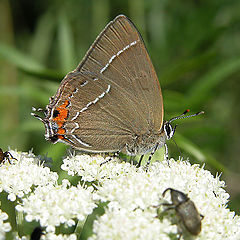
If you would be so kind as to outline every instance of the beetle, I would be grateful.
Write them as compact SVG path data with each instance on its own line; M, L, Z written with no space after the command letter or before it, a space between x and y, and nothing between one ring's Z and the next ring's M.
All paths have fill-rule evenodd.
M9 151L3 152L3 151L0 147L0 163L1 165L4 161L5 163L5 160L9 160L7 161L11 164L10 158L13 159L17 160L17 159L13 157L11 153Z
M172 203L165 203L161 204L168 207L165 211L172 209L175 209L176 213L180 219L183 225L189 233L196 236L197 235L201 232L201 222L204 217L203 215L199 214L199 213L194 203L187 195L180 191L176 190L172 188L167 188L162 194L164 198L166 193L166 192L170 191ZM181 237L182 233L180 233L180 235L179 240Z
M33 231L30 237L30 240L40 240L42 235L44 235L43 229L40 227L36 227Z

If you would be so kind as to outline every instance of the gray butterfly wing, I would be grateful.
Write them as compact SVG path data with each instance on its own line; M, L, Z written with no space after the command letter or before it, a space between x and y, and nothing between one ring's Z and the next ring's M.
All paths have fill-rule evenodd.
M163 121L163 104L161 91L157 76L146 49L142 38L133 24L127 17L120 15L107 25L90 48L82 61L76 69L65 77L56 95L57 102L56 107L60 106L67 100L69 100L67 121L64 123L65 137L71 141L71 145L79 149L95 152L105 152L121 150L124 146L136 136L147 133L152 130L156 132L160 131Z

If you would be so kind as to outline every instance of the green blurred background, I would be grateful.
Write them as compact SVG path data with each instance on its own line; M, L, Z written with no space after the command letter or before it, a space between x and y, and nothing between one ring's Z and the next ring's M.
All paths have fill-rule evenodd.
M240 0L234 0L125 0L114 1L106 0L49 0L0 0L0 147L6 150L10 147L22 151L28 151L33 148L33 152L37 155L41 154L53 158L53 170L58 170L61 163L61 157L66 155L66 145L60 144L52 145L44 140L44 125L30 115L32 106L44 108L50 96L54 94L65 74L76 67L96 37L109 21L119 14L124 14L131 18L143 36L160 81L164 99L165 116L166 120L181 113L189 107L193 113L204 109L205 115L190 119L178 121L180 125L174 138L185 157L189 157L191 162L204 164L214 174L224 172L222 177L227 183L227 190L230 194L230 208L239 214L240 198L240 163L239 159L240 149L240 143L239 139L240 129L239 119L240 113L240 80ZM170 156L177 157L180 153L171 140L169 144Z

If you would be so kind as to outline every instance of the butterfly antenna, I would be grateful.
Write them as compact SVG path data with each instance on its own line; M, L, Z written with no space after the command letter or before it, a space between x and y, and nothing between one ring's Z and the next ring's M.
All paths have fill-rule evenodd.
M200 115L200 114L204 114L204 111L201 111L194 114L185 116L190 110L188 109L186 110L180 115L176 117L171 118L168 122L170 123L170 122L180 119L188 118Z

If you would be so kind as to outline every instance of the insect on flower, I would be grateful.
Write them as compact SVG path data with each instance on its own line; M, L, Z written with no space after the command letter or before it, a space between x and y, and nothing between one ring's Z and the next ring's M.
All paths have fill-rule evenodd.
M41 227L36 227L33 231L31 235L30 240L40 240L42 235L44 235L43 231Z
M17 159L13 157L11 153L9 151L3 152L3 151L0 147L0 164L4 163L6 160L11 164L10 158L13 159L17 160Z
M201 232L201 222L204 216L200 214L199 213L194 203L187 195L180 191L171 188L167 188L163 193L163 198L168 190L169 191L170 191L172 203L165 203L161 204L169 207L163 211L166 211L171 209L175 209L176 213L180 219L182 224L186 229L189 233L196 236L197 235ZM179 239L181 238L182 234L182 232L181 231Z

